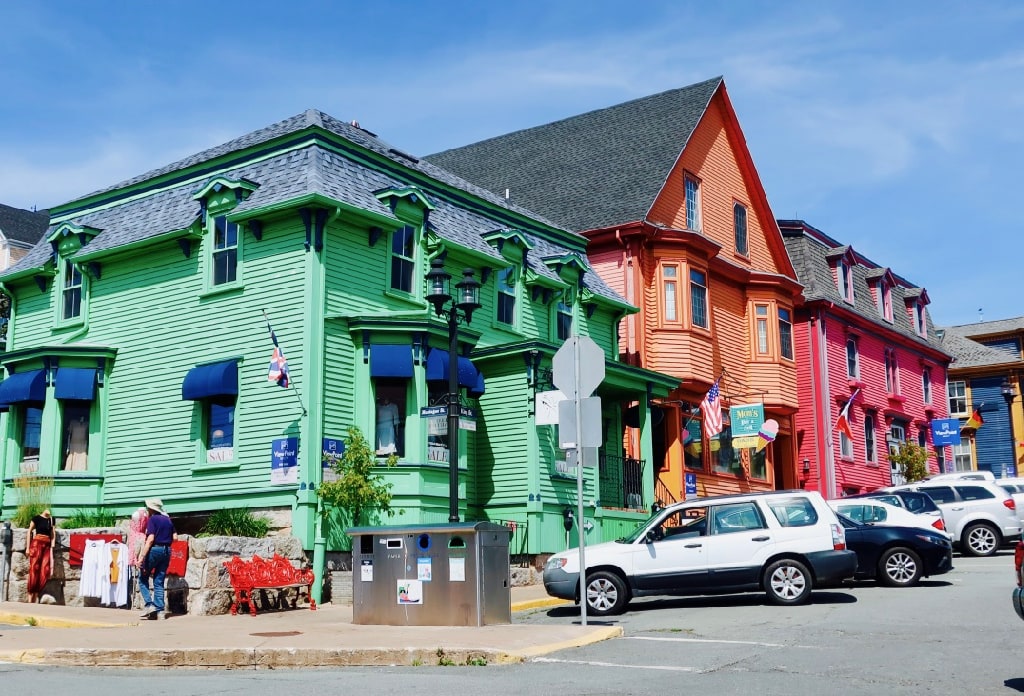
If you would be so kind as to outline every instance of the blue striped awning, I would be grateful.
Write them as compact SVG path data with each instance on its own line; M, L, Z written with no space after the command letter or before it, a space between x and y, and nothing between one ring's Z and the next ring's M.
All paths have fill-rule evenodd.
M413 375L413 358L411 345L372 344L370 348L370 377L411 378Z
M57 368L55 391L55 399L91 401L95 398L96 381L96 368Z
M182 400L199 400L220 397L233 397L238 395L238 388L237 361L233 360L217 363L197 366L188 372L182 384Z
M28 402L43 403L46 399L46 383L45 370L41 369L12 374L0 383L0 404L8 405L15 403Z
M446 381L448 377L449 352L441 349L435 348L429 352L426 365L426 381ZM457 368L459 384L465 387L474 388L477 384L478 371L469 358L462 356L458 356Z

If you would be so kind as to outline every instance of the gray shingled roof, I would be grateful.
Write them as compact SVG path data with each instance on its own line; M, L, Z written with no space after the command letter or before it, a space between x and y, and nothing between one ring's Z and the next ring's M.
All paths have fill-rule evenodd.
M428 160L501 196L509 188L510 199L577 232L643 220L722 81L720 76L707 81L628 102L427 156Z
M850 249L847 245L832 246L810 236L792 221L779 221L785 245L800 283L804 285L804 301L828 300L860 316L868 322L887 331L894 331L911 340L935 350L947 352L935 333L930 314L926 312L928 340L922 337L913 329L910 317L905 309L905 299L919 296L921 288L908 288L897 283L892 289L893 323L888 322L880 316L870 291L869 276L876 279L879 275L877 266L868 266L858 263L852 265L854 304L850 305L840 296L833 277L830 262L836 256L835 251L841 249L844 253Z
M34 245L42 238L47 229L49 221L49 215L47 211L31 211L0 204L0 230L7 239L29 245Z
M1005 365L1022 362L1003 351L982 344L968 337L965 326L944 327L940 330L943 335L941 342L944 350L955 358L951 368L964 368Z
M954 330L966 336L980 336L1021 331L1024 331L1024 317L1016 317L1007 319L977 322L969 324L948 327L949 329Z
M196 166L215 158L231 154L233 148L251 147L283 134L297 133L300 126L319 126L382 155L398 165L389 172L372 169L359 160L364 156L355 149L350 157L324 149L311 140L303 147L228 169L213 169L190 177L185 173L178 182L126 199L123 203L65 218L71 222L101 230L81 252L88 254L112 249L189 227L200 215L200 207L193 195L215 176L256 183L256 189L234 209L239 214L315 194L390 217L390 209L373 194L377 191L411 184L408 168L550 226L554 225L432 165L395 152L368 133L318 112L308 112L270 127L104 190L115 199L121 195L121 187L147 183L151 178L175 174L178 167ZM497 221L431 193L429 182L415 181L423 187L435 208L430 214L429 226L441 237L498 260L501 255L481 236L501 226ZM540 259L543 255L564 253L570 250L524 230L536 249L527 258L528 266L547 278L558 278ZM43 265L53 253L49 244L41 242L0 278ZM584 276L584 285L599 295L620 302L625 301L590 270Z

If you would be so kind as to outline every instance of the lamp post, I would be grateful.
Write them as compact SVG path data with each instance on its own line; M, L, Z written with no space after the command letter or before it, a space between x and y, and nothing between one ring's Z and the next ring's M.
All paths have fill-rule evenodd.
M449 342L448 361L447 426L449 468L449 523L459 522L458 470L459 456L459 430L461 405L458 375L458 326L460 322L471 323L472 313L481 306L479 300L480 283L474 278L474 270L467 268L463 270L463 278L456 286L455 297L449 292L449 284L452 276L444 270L443 258L434 258L431 263L431 269L426 275L426 298L433 306L437 316L446 318Z
M1014 469L1013 475L1019 475L1016 471L1017 462L1016 449L1016 444L1013 419L1012 404L1017 395L1014 385L1008 378L1004 378L1001 387L1001 393L1007 405L1008 413L1008 420L1011 448L1011 459Z

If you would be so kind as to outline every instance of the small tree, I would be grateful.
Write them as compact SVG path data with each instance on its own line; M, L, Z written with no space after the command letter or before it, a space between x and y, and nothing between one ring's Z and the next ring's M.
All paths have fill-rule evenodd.
M337 476L338 480L322 483L317 493L324 504L322 513L326 519L334 508L343 512L352 526L358 526L370 512L377 510L390 517L396 513L391 507L392 493L392 484L385 481L383 475L372 470L377 466L395 467L399 457L394 453L381 463L377 461L374 452L358 427L352 426L348 428L344 454L339 458L323 458L330 462L331 468Z
M891 462L895 462L898 466L899 472L907 483L922 480L927 477L928 473L927 463L929 454L925 448L911 442L901 442L896 453L890 453L889 458Z

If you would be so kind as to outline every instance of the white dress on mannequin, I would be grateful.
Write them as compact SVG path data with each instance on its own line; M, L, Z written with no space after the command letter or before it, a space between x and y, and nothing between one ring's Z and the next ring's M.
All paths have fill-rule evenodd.
M376 453L389 455L397 452L396 441L396 429L399 423L399 413L397 405L384 398L377 410L376 433Z

